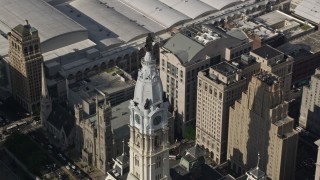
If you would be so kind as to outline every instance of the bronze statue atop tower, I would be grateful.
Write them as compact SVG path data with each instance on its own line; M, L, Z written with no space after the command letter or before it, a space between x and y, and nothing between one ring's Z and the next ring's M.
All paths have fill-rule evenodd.
M151 34L150 32L146 38L146 41L145 48L147 52L151 52L152 48L153 39Z

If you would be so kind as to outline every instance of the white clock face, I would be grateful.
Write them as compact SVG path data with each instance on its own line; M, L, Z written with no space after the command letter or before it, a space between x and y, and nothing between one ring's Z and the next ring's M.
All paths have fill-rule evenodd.
M140 116L137 114L135 114L134 118L137 124L140 124Z
M153 120L153 124L156 126L160 124L162 120L162 117L160 116L156 116Z

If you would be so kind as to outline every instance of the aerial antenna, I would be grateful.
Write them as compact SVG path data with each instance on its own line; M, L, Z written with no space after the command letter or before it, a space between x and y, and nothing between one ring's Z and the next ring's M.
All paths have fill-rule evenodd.
M124 149L124 139L122 140L123 146L123 151L122 155L124 155L125 154Z
M259 169L260 157L260 153L258 151L258 158L257 165L257 169Z
M148 33L148 37L147 35L146 40L145 48L147 52L151 52L152 50L152 44L154 41L151 33Z

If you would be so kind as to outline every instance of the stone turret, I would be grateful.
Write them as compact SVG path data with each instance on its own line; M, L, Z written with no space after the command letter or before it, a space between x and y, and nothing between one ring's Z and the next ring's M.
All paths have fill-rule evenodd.
M168 121L168 104L164 102L162 97L163 91L162 85L159 74L159 71L156 66L156 62L151 53L152 39L150 35L149 35L146 41L146 53L141 63L142 67L139 71L135 89L134 98L130 101L129 108L131 113L129 126L130 128L130 139L129 143L130 153L130 161L128 180L140 179L141 180L159 180L161 179L166 180L171 179L169 173L169 164Z
M40 117L43 129L44 128L46 128L46 123L49 116L52 111L52 102L50 97L48 91L46 80L44 64L42 64L42 68L41 83L41 89L42 87L41 94L40 102L41 104L41 108Z

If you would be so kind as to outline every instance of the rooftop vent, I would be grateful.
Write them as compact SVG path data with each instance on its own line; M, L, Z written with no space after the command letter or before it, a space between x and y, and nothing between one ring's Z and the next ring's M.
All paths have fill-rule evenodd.
M205 45L208 43L212 41L214 41L221 38L219 36L218 34L215 34L211 32L207 33L205 33L195 36L195 40L196 40L201 43Z

